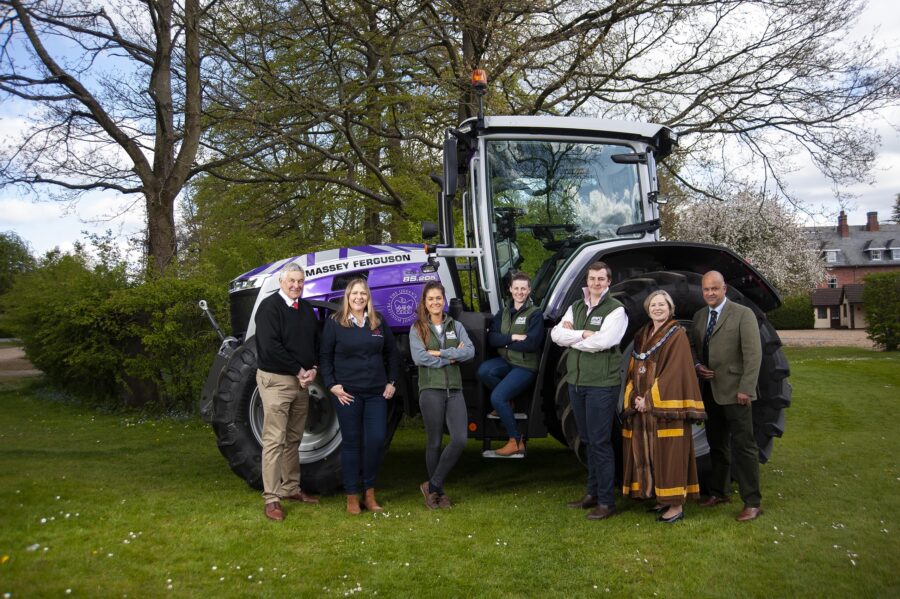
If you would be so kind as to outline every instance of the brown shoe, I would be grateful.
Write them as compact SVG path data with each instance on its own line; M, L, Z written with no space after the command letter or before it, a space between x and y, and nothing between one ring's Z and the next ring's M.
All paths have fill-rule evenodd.
M726 497L722 497L711 495L705 500L699 502L699 507L713 507L720 504L729 503L731 498Z
M446 494L443 494L438 497L438 507L442 509L446 509L452 507L451 502L449 498Z
M375 492L374 488L366 489L364 498L363 502L365 509L366 509L372 512L384 512L383 508L377 503L375 496Z
M429 491L429 482L425 481L419 486L420 490L425 498L425 506L429 509L437 509L440 507L438 501L438 495Z
M585 494L581 499L566 503L567 507L575 509L588 509L596 507L598 505L595 497L589 494Z
M495 451L496 455L506 457L514 455L519 452L519 445L516 439L511 438L503 447Z
M764 511L759 507L745 506L741 512L735 519L739 522L744 522L754 520L760 516Z
M359 497L354 494L352 495L347 495L347 505L346 510L348 514L355 515L359 515L361 512Z
M306 503L313 504L319 504L320 502L319 498L315 496L306 493L300 489L299 489L292 494L285 497L287 499L293 501Z
M276 501L274 502L270 502L265 505L265 514L268 519L275 521L283 521L285 518L280 502Z
M616 514L615 506L597 505L593 510L586 515L586 518L590 520L600 520L609 518Z

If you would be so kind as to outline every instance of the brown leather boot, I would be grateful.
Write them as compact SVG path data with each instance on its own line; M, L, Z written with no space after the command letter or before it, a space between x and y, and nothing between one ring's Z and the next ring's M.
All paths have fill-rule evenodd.
M366 509L372 512L384 512L383 508L377 503L375 496L375 492L374 488L370 488L365 491L364 505Z
M515 454L519 452L519 444L517 440L511 437L506 444L501 448L495 451L496 455L501 456L507 457Z
M361 512L359 497L354 494L352 495L347 495L347 507L346 509L347 513L354 515L359 515Z

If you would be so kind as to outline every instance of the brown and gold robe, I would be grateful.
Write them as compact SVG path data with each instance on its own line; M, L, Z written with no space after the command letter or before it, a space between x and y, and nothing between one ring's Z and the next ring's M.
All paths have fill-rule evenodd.
M681 505L689 498L699 498L699 485L693 445L692 422L706 418L686 331L672 319L663 325L656 334L651 334L653 323L649 322L639 330L634 339L634 350L629 363L623 410L623 495L638 499L656 497L658 502L665 505ZM644 396L649 409L642 414L634 409L634 398L638 396Z

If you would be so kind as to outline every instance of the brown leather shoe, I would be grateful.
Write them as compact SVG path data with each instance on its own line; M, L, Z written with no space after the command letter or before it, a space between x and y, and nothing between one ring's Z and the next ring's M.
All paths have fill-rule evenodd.
M354 515L358 515L361 513L361 509L358 495L352 494L354 495L347 495L347 505L346 510L348 514Z
M596 507L598 505L595 497L589 494L585 494L581 499L566 503L567 507L575 509L588 509Z
M383 512L384 510L377 502L375 496L375 492L374 488L366 489L363 503L365 508L366 509L372 512Z
M275 521L283 521L285 518L280 502L276 501L274 502L270 502L265 505L265 514L268 519Z
M590 520L602 520L614 516L616 512L615 506L597 505L593 510L586 515L586 518Z
M319 504L320 502L319 498L315 496L306 493L300 489L292 494L285 497L287 499L293 501L306 503L313 504Z
M452 507L451 502L449 498L446 494L443 494L438 496L438 507L442 509L446 509Z
M420 490L425 498L425 506L429 509L436 509L440 508L439 503L438 495L429 491L429 482L425 481L419 486Z
M503 447L495 451L496 455L506 457L514 455L519 452L519 445L516 439L511 438Z
M741 512L735 519L739 522L744 522L754 520L760 516L764 511L759 507L745 506Z
M713 507L720 504L729 503L731 498L726 497L722 497L711 495L705 500L699 502L699 507Z

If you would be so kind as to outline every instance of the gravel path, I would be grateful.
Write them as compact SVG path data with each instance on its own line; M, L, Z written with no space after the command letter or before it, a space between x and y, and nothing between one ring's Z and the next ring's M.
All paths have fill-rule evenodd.
M791 330L777 331L784 346L799 347L856 347L870 349L874 349L874 344L867 336L866 331L861 329L816 329L812 330Z
M19 347L0 347L0 378L28 377L41 375L39 370L35 369L29 361L25 357L24 351Z

